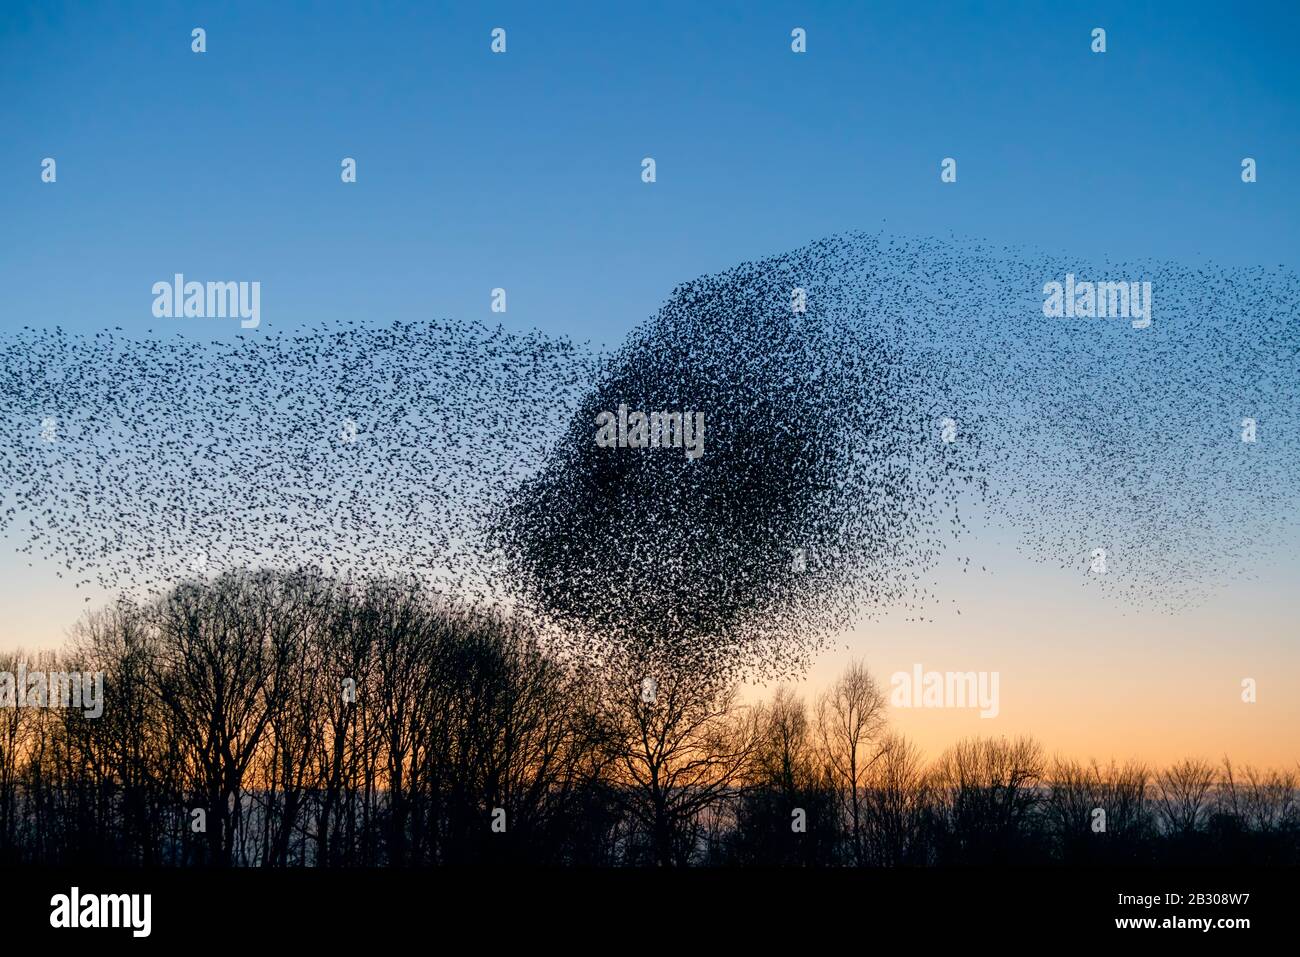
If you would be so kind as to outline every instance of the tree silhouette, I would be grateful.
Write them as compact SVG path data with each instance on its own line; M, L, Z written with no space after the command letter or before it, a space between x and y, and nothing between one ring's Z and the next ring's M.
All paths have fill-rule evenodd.
M582 660L519 612L464 604L409 579L342 581L305 571L243 571L183 584L149 603L117 602L82 619L63 650L0 655L0 671L99 672L104 675L103 714L89 718L80 708L0 707L0 863L298 867L430 866L493 862L505 864L879 866L1018 863L1300 862L1300 784L1296 773L1187 759L1163 769L1046 758L1032 739L970 739L956 744L928 766L915 746L887 728L885 701L864 663L853 662L810 709L792 688L781 688L766 701L743 704L736 684L650 641L603 660Z

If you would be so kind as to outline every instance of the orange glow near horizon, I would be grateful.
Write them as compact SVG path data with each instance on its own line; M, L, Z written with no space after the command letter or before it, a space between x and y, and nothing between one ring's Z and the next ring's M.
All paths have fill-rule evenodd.
M977 709L889 708L889 728L908 737L930 761L963 737L1030 735L1042 744L1046 754L1081 761L1137 760L1158 767L1192 756L1218 764L1226 755L1235 764L1294 771L1300 763L1300 644L1295 637L1300 601L1292 586L1297 570L1282 563L1260 572L1256 579L1228 584L1200 604L1173 614L1119 605L1088 584L1036 565L1009 549L990 557L989 571L948 577L931 607L860 622L819 655L802 681L789 682L810 705L852 659L862 659L887 695L892 674L921 665L925 671L999 672L999 714L981 719ZM0 620L0 651L22 647L30 652L63 646L69 627L88 609L100 607L110 597L77 591L65 578L53 582L48 568L30 568L9 558L4 613ZM1252 705L1242 701L1242 679L1255 679L1258 699ZM762 700L774 688L746 688L746 701Z

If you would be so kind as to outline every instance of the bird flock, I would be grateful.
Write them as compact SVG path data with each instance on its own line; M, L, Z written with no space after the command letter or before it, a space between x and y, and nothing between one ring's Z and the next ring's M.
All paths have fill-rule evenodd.
M539 463L551 428L521 429L520 421L564 419L590 376L590 353L564 340L466 324L428 322L367 329L348 322L299 335L245 337L233 342L127 338L112 331L81 337L59 330L23 329L0 344L5 440L0 450L0 474L5 492L2 532L22 551L86 588L162 590L180 581L240 567L304 567L360 578L406 572L487 598L483 569L489 556L472 541L517 475Z
M856 618L901 608L922 615L939 600L932 573L941 556L984 534L1009 535L1029 555L1137 607L1178 608L1249 570L1253 558L1294 532L1298 278L1283 268L1079 261L965 241L847 233L678 285L659 311L612 350L467 323L340 324L291 335L256 334L228 343L23 328L0 339L0 530L18 551L91 589L154 589L235 566L312 566L345 576L411 574L479 601L507 601L545 623L557 642L594 661L664 659L718 677L794 675ZM1151 322L1045 315L1044 286L1065 276L1150 281ZM596 442L600 413L620 408L698 412L703 423L703 454Z

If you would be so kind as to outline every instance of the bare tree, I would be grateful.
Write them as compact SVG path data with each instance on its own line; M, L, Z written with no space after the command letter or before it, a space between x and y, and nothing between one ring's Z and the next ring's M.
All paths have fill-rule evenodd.
M1194 833L1203 825L1210 809L1210 798L1215 776L1213 767L1207 762L1197 759L1187 759L1161 772L1157 777L1158 811L1164 823L1172 832L1185 835Z
M103 672L104 713L92 719L76 708L20 706L0 695L0 863L195 864L285 866L433 865L483 862L827 865L837 863L886 866L1006 861L1229 861L1300 863L1300 790L1295 772L1184 761L1153 775L1142 765L1056 760L1047 775L1040 746L1030 739L961 741L925 770L916 747L885 730L884 698L861 663L854 663L809 709L790 689L779 689L766 704L742 705L736 688L697 655L673 656L659 633L633 643L617 661L576 661L526 616L459 603L409 579L341 583L310 572L257 571L186 583L147 605L119 602L82 619L63 650L0 655L7 689L15 672ZM205 813L207 828L190 829L193 809ZM491 828L494 808L506 814L505 831Z
M1045 769L1041 746L1031 739L1023 737L1012 741L1005 739L965 739L941 755L930 775L930 786L940 832L940 855L946 861L979 862L1016 858L1041 847L1034 832L1034 815L1042 799L1038 788Z
M1144 764L1133 762L1120 766L1113 762L1104 767L1095 760L1087 765L1058 758L1052 764L1046 804L1060 857L1069 860L1103 858L1132 860L1140 856L1152 834L1153 820L1149 789L1150 773Z
M725 847L724 861L748 864L816 865L833 863L841 833L835 798L825 781L820 763L812 720L804 700L788 688L778 688L770 702L757 707L756 716L759 734L745 792L734 803L735 810L729 834L720 836L716 842Z
M882 754L880 743L886 720L886 697L862 662L854 662L818 700L816 711L816 727L823 760L831 785L838 797L850 844L850 860L856 864L864 864L867 856L863 827L865 788L869 773Z
M622 678L606 681L603 720L610 730L609 745L618 780L626 790L627 811L648 836L653 860L661 866L688 864L695 851L695 827L701 814L716 810L720 802L742 786L758 740L757 714L739 704L735 687L721 687L685 667L675 668L661 660L653 670L653 694L646 694L640 668L617 669Z
M187 790L205 816L208 862L228 866L234 862L237 832L242 818L244 779L272 718L266 694L274 665L267 639L277 613L274 579L264 574L230 574L210 584L191 583L174 590L156 609L160 647L154 677L170 731L177 743Z
M880 740L879 757L871 769L865 794L865 805L870 856L873 863L888 866L925 863L924 833L928 803L928 788L919 750L900 735L891 734Z
M1238 771L1225 756L1218 806L1237 818L1246 829L1265 834L1275 834L1300 825L1300 784L1294 771L1265 771L1249 766Z
M27 738L30 731L29 711L21 708L0 708L0 861L10 863L20 858L24 841L19 829L25 818L21 790L22 780L26 770ZM0 671L10 674L16 674L19 662L25 660L26 654L21 648L11 653L0 655Z

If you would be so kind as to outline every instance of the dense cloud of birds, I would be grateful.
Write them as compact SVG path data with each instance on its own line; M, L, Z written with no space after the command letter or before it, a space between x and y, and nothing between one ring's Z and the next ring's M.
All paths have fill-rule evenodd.
M239 565L314 566L351 575L406 571L485 600L511 600L546 621L573 650L598 660L630 653L651 665L658 655L720 677L797 674L821 646L860 615L903 608L921 614L937 597L926 577L977 513L979 534L1009 534L1034 559L1062 567L1133 605L1175 607L1230 579L1286 528L1299 460L1293 414L1297 376L1296 275L1280 269L1074 261L966 242L845 234L678 286L659 312L608 354L548 336L451 323L332 327L301 335L259 335L221 344L23 329L0 341L2 531L22 551L58 562L59 572L102 587L151 586ZM1139 330L1126 319L1044 316L1044 285L1069 273L1085 280L1152 282L1152 324ZM703 415L703 452L598 445L598 415L629 410ZM1255 421L1256 442L1241 441L1246 419Z
M857 611L922 601L921 576L960 521L955 507L961 486L979 482L980 458L955 456L933 430L932 398L944 390L942 367L913 364L862 306L813 294L812 283L839 265L823 260L827 247L816 245L790 255L743 266L677 287L662 310L603 363L596 381L546 466L513 496L496 532L529 601L604 661L630 655L652 674L664 659L709 675L792 674ZM597 415L627 410L703 416L703 452L695 459L676 447L603 447L595 441Z
M0 341L0 383L5 441L0 447L0 487L4 488L3 532L23 553L56 562L57 572L91 588L160 590L178 581L248 566L313 567L360 579L402 571L486 600L488 554L474 539L519 476L540 464L555 421L565 421L590 378L591 352L561 339L454 323L417 323L370 329L347 323L307 334L248 337L233 342L128 338L110 331L87 338L56 330L25 329Z

